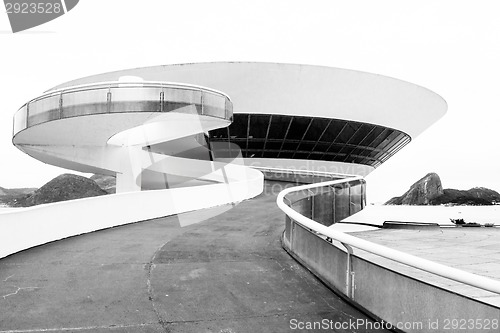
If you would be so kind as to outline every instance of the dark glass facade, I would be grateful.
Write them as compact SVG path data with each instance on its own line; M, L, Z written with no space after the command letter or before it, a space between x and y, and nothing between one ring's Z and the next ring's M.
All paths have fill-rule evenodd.
M337 119L301 116L258 114L234 114L233 122L229 127L215 130L209 132L210 142L229 142L239 146L243 157L248 158L275 158L320 160L361 164L377 167L397 152L411 140L410 136L403 132L382 126L352 121ZM216 157L230 157L235 153L229 144L227 145L216 145L228 148L217 148Z

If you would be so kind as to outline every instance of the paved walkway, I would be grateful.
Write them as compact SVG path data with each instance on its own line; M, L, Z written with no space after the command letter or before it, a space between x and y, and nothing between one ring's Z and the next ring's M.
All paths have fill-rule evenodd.
M476 274L500 280L500 228L453 227L430 230L410 230L380 229L376 231L356 232L354 236L379 244L383 245L420 257ZM372 261L379 263L384 266L397 270L416 278L427 282L482 301L500 307L500 295L469 286L443 278L358 250L354 252Z
M221 207L119 227L67 239L31 249L0 260L0 332L226 332L298 332L306 330L290 330L290 320L347 322L360 318L369 321L365 316L345 303L299 265L281 248L280 236L284 228L284 215L275 205L275 196L268 186L266 195L244 202L225 212L230 207ZM332 330L332 332L364 332L364 330L346 330ZM219 214L209 219L205 217Z

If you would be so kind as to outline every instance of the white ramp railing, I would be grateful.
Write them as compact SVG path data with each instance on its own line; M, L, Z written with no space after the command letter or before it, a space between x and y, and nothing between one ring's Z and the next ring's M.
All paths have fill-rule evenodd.
M285 201L287 195L295 192L313 189L328 186L344 184L363 179L362 177L353 177L349 175L345 175L346 179L329 181L298 186L286 189L279 193L277 200L277 204L280 209L294 221L311 230L324 236L340 242L343 244L407 265L445 278L472 286L491 292L500 294L500 281L471 273L444 265L399 251L355 237L328 227L302 215L290 207Z

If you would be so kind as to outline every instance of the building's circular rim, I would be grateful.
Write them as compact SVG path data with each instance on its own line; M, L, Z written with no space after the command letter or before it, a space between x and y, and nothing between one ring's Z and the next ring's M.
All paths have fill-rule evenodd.
M448 107L446 102L440 95L425 87L401 79L363 71L318 65L268 62L230 61L215 61L211 62L183 63L132 68L93 75L66 82L52 88L54 90L77 84L103 82L117 79L123 76L131 76L150 81L158 80L180 82L199 85L222 91L231 97L234 107L234 113L259 113L300 115L305 116L335 118L374 124L397 129L409 134L413 139L445 114Z
M347 124L340 130L337 125L322 127L316 121L314 127L316 131L339 130L339 134L332 141L319 160L327 160L326 155L341 156L334 163L367 164L358 160L368 158L366 154L357 153L360 148L352 148L359 138L368 140L375 127L384 129L371 143L383 145L387 140L387 149L395 149L391 156L445 114L448 105L441 96L422 86L388 76L355 70L324 66L267 62L200 62L135 68L103 73L66 82L50 89L24 105L16 114L13 136L13 143L17 134L31 127L55 120L98 114L174 111L177 102L203 105L207 93L207 105L214 109L206 114L232 122L228 114L249 115L245 131L238 134L239 138L247 136L245 150L250 153L262 142L250 136L250 119L257 115L288 116L287 126L277 157L267 156L271 158L302 158L306 145L302 146L307 130L298 144L294 137L287 137L289 128L296 128L290 133L296 133L301 123L297 118L323 119ZM138 93L135 99L118 93L115 100L113 88L149 89L168 88L201 91L201 104L198 97L190 99L189 94L177 101L176 92L170 93L172 103L164 108L162 95L159 102L152 92ZM36 131L29 135L43 143L56 138L45 139ZM132 105L124 105L129 101L150 105L137 108ZM87 97L76 92L97 90ZM278 136L268 138L266 133L265 141L271 144ZM341 137L358 134L356 140L346 139ZM324 145L320 135L313 143ZM383 132L386 137L384 142L377 141ZM87 113L85 103L94 103ZM109 88L107 105L105 95L101 96ZM72 95L67 99L69 103L65 105L65 94ZM266 128L271 129L271 120ZM165 101L171 100L165 94ZM225 99L225 106L219 100ZM71 98L80 100L73 103ZM358 124L355 128L348 124ZM335 142L335 148L330 149Z
M296 67L305 67L329 69L352 72L371 75L393 80L412 85L426 90L438 96L447 104L446 100L442 96L431 89L419 84L414 83L407 80L397 78L393 76L355 69L331 66L312 64L303 64L288 62L260 61L202 61L200 62L191 62L157 65L153 65L141 67L134 67L126 69L110 71L86 76L57 85L47 91L58 89L70 83L90 78L97 77L104 74L109 74L118 73L126 71L140 70L145 69L164 67L177 67L197 65L206 65L229 64L250 64L273 65L280 65Z
M145 112L146 110L137 111L103 112L87 113L68 116L63 116L63 110L65 106L62 104L63 96L86 91L113 89L132 88L137 90L150 88L182 90L196 92L203 94L212 94L226 100L225 113L223 119L229 120L232 119L232 105L228 113L227 104L233 105L230 97L223 92L199 85L187 84L175 82L157 81L120 81L98 82L65 87L54 90L49 90L23 104L14 114L14 126L12 134L12 139L14 144L15 137L20 133L30 128L47 122L69 118L94 115L106 113L114 114L121 113ZM59 110L60 112L59 117L38 122L30 125L29 120L30 116L29 111L29 106L45 99L58 96L60 97ZM19 129L17 127L18 118L22 118L26 124ZM39 113L39 115L45 113L55 111L51 109L48 109ZM151 112L162 112L157 110L148 110ZM204 104L203 96L199 103ZM158 103L163 103L163 100L158 99ZM207 113L207 116L217 116ZM109 99L107 103L113 103ZM144 100L141 102L147 102L150 100Z

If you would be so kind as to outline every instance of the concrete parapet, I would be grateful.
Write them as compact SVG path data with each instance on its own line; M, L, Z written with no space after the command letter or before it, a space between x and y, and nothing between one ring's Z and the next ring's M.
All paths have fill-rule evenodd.
M283 247L296 259L300 262L322 281L342 296L380 320L386 322L404 332L430 332L434 333L446 331L475 332L497 332L500 324L500 308L491 305L430 284L376 264L357 255L348 253L348 249L342 249L342 244L332 244L312 231L287 218L286 229L283 235Z

